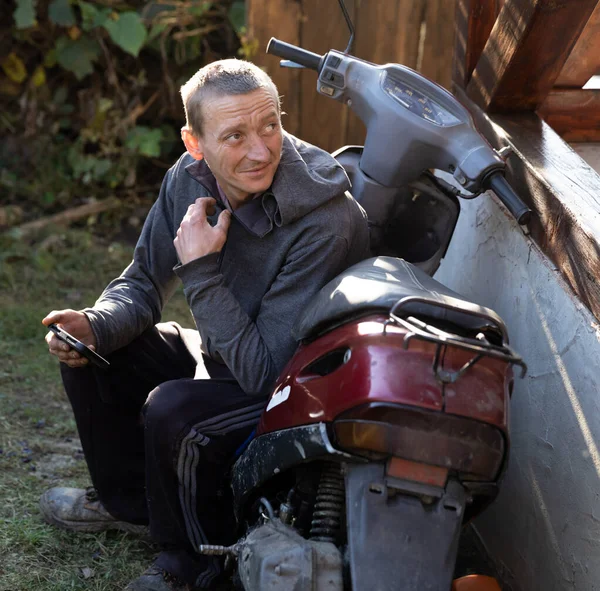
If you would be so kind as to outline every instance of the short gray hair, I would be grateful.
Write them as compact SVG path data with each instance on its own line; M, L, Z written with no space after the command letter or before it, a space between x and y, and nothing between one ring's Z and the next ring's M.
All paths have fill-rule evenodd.
M273 93L280 113L280 101L276 85L266 73L253 63L236 59L226 59L213 62L203 67L195 74L181 87L180 91L183 101L187 126L195 136L201 136L203 131L203 120L202 103L209 96L240 95L249 93L259 89L266 89Z

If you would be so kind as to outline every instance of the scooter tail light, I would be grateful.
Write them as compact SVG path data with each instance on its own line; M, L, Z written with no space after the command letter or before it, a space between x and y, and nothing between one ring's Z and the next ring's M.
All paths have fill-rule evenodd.
M463 480L495 481L501 473L505 454L505 441L503 433L492 425L466 418L448 414L383 403L373 403L349 410L339 415L333 423L336 444L343 450L360 455L401 458L411 461L439 467L458 472Z
M445 488L448 476L448 469L419 462L415 462L396 457L393 457L388 460L386 468L386 475L405 481L417 482L423 484L439 488Z

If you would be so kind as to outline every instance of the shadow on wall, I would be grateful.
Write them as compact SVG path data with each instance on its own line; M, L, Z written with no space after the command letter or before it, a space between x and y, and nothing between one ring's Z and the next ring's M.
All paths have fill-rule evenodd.
M477 526L492 556L512 573L521 589L542 589L546 591L570 589L592 589L600 575L597 557L600 550L600 510L598 504L600 485L600 456L597 443L600 437L600 416L597 392L600 388L597 359L600 355L600 327L588 310L577 300L548 260L488 196L462 205L462 211L453 241L436 278L460 293L498 312L508 325L512 347L523 356L529 367L529 375L523 380L517 380L511 403L511 453L508 470L497 501L477 520Z

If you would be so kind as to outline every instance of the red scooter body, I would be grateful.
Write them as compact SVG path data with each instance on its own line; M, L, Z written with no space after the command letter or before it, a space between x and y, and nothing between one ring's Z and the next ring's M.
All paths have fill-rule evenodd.
M445 384L439 381L434 370L437 344L414 339L406 348L408 329L388 324L386 316L374 315L344 324L310 343L300 347L284 371L258 427L257 435L318 423L333 424L334 445L356 452L361 448L428 465L457 471L466 479L495 481L501 473L508 450L508 420L510 389L513 377L511 364L505 360L488 357L482 359L462 375L455 383ZM474 356L471 352L448 346L443 364L445 372L456 372ZM363 427L365 420L386 423L386 432L368 436ZM402 434L404 428L410 429L410 438Z
M380 459L396 458L445 469L460 480L495 482L501 473L508 450L508 419L510 391L513 378L512 363L519 362L507 346L506 326L493 311L474 305L405 261L388 257L379 257L358 263L326 286L300 319L298 330L305 340L284 370L259 424L257 436L319 423L326 425L335 447L357 455L379 454ZM389 310L388 314L377 313L380 308Z
M408 349L404 348L407 329L391 325L385 326L387 317L379 314L342 325L307 345L301 346L282 373L283 379L277 384L274 396L289 387L289 393L284 401L271 407L263 415L256 435L311 423L334 421L344 411L370 402L386 402L466 417L487 423L497 428L507 436L509 388L512 378L512 368L506 361L490 358L481 361L461 377L458 383L445 385L438 382L432 369L436 344L417 340ZM332 351L350 351L345 362L341 359L338 367L326 375L320 375L314 371L314 364ZM473 355L455 348L444 360L445 370L456 371Z

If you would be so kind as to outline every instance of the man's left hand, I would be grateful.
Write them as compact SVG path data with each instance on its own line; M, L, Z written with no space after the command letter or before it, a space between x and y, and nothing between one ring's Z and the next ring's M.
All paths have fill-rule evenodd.
M185 264L191 261L215 252L220 252L226 241L231 218L230 212L226 210L222 211L218 218L217 224L213 227L208 223L207 216L214 212L215 199L210 198L198 198L188 209L177 232L174 244L181 263Z

